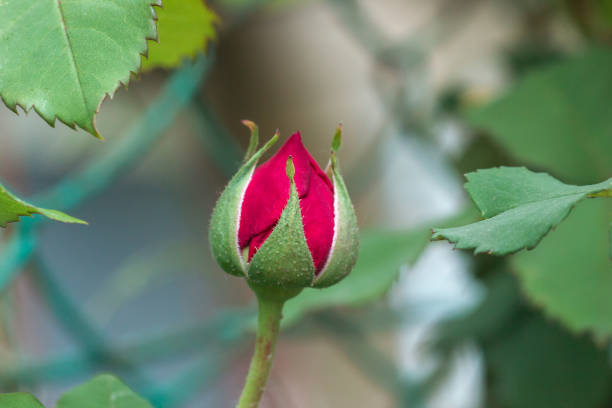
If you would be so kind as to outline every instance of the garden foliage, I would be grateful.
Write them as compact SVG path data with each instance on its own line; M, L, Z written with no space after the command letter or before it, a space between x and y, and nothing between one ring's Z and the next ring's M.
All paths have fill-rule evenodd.
M470 341L483 351L487 406L508 408L553 407L597 408L612 403L612 372L606 348L612 337L612 104L612 50L604 45L589 46L574 56L554 51L554 61L534 64L498 97L453 113L479 134L465 152L461 166L468 167L465 188L482 217L477 220L468 209L463 215L409 229L379 229L362 231L358 261L350 276L327 290L308 288L287 303L282 324L287 328L330 308L355 308L384 298L404 266L415 264L431 239L451 241L456 248L474 250L474 274L488 289L483 303L469 314L444 321L432 341L432 349L445 358ZM24 201L0 185L0 228L14 222L15 232L0 249L0 290L4 291L26 264L37 260L36 229L50 219L67 223L86 223L52 208L68 211L107 188L145 154L188 104L210 69L213 58L200 56L215 38L219 17L201 0L163 0L163 4L152 0L0 0L0 96L10 110L33 110L53 127L57 120L100 137L95 121L105 98L138 76L159 68L172 70L168 85L118 145L48 191ZM62 395L55 408L141 408L177 404L185 397L138 388L152 403L145 401L112 376L102 375ZM390 71L408 69L399 46L379 48L380 32L368 31L356 1L329 1L343 23L357 29L356 40ZM236 345L253 329L252 309L223 311L195 333L228 346ZM112 354L98 334L76 313L89 350L76 358L88 363ZM26 393L0 394L0 407L43 408L36 398ZM367 336L355 336L349 342L358 359L368 356ZM406 98L395 98L387 109L392 116L411 111ZM14 383L22 367L0 367L2 384ZM248 0L227 0L220 2L231 9L251 10L256 7ZM401 402L415 385L400 381L391 387ZM58 294L54 307L73 314L75 306ZM494 158L486 170L472 165L471 158ZM411 121L401 116L396 122L405 134L413 130ZM216 140L212 145L230 155L226 140ZM48 275L47 290L60 293ZM181 348L191 331L177 340ZM346 324L353 336L360 329ZM397 370L392 361L383 370ZM218 166L227 172L228 160ZM606 31L598 25L593 34ZM46 371L43 363L35 370Z

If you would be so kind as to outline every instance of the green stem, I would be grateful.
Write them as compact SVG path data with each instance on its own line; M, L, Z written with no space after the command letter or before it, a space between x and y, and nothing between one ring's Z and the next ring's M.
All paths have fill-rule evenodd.
M272 363L274 350L278 335L284 300L270 299L262 296L258 296L258 302L259 308L257 333L254 353L251 362L245 385L242 392L237 408L257 408L261 398L267 381Z
M302 288L296 289L287 289L263 287L250 283L248 284L255 293L258 301L258 321L255 348L246 381L240 399L236 408L257 408L263 394L270 371L282 316L282 309L285 302L301 292Z

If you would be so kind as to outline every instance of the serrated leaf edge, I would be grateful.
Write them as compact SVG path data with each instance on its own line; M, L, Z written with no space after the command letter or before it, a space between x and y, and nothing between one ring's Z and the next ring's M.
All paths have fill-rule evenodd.
M612 188L612 178L597 184L587 185L581 186L564 183L546 172L534 172L524 166L498 166L493 168L483 169L478 169L472 172L467 173L463 176L468 180L464 184L464 188L468 193L472 201L480 211L482 216L485 217L485 212L480 207L474 198L471 187L475 183L470 179L470 175L481 174L493 170L516 169L524 170L537 176L547 176L556 182L568 186L578 188L575 192L571 193L554 195L547 199L560 198L575 194L582 193L586 193L590 199L592 194L593 195ZM518 205L511 207L506 211L523 205L540 202L537 200L522 202ZM487 217L488 219L493 217Z
M12 106L8 104L3 95L0 93L0 98L5 106L19 116L18 106L23 110L26 115L33 109L50 127L54 128L57 120L73 130L77 130L77 127L91 134L100 140L104 140L97 129L96 122L96 117L100 110L103 102L108 98L112 100L117 90L121 85L127 89L129 83L132 75L136 76L140 70L142 65L142 58L139 58L137 65L134 69L129 69L128 73L126 78L119 79L114 87L103 95L94 112L91 123L93 132L79 125L74 120L71 124L65 120L60 116L56 115L48 119L43 116L37 107L33 104L28 107L21 103L17 102ZM138 54L146 58L148 54L148 40L158 41L158 35L156 22L158 18L154 7L162 7L162 0L150 0L150 6L152 13L153 31L153 35L144 37L144 49Z
M34 214L41 215L53 220L66 223L72 223L88 225L88 223L75 217L73 217L58 210L49 209L37 207L17 197L0 184L0 194L4 193L16 202L22 204L26 209L22 212L17 212L14 217L6 221L6 223L0 223L0 228L5 228L10 223L19 222L20 218L25 216L32 217ZM60 216L68 217L65 219L61 219Z

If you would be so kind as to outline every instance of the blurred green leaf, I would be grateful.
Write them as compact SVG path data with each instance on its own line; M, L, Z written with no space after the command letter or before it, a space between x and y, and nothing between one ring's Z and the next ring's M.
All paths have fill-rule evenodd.
M562 320L568 327L577 331L591 330L599 337L608 338L612 335L612 263L609 258L609 224L612 213L612 203L603 198L602 200L590 200L576 209L574 214L558 227L555 233L542 242L536 251L523 253L511 259L511 264L522 281L522 286L534 303L545 308L547 313Z
M157 10L158 20L158 42L149 41L148 58L143 57L142 66L142 71L148 71L158 67L169 69L176 67L186 58L193 58L200 52L205 50L209 41L215 38L215 25L219 20L216 14L207 7L203 0L163 0L163 9Z
M470 195L486 220L460 227L434 230L433 239L446 239L456 244L457 248L463 249L474 248L476 253L486 252L497 255L504 255L526 248L533 249L547 233L567 216L575 204L593 194L612 189L612 179L598 184L586 186L574 186L565 184L544 173L535 173L520 167L500 167L466 174L468 181L465 186Z
M484 350L489 367L492 384L490 391L504 408L601 408L610 396L610 383L612 376L605 347L599 348L586 336L575 336L538 316L532 316L523 320L517 329L502 337Z
M0 394L0 407L13 408L45 408L33 395L26 393L20 392L18 393L14 393Z
M17 105L27 110L34 106L35 111L53 127L56 118L73 128L78 126L99 137L94 118L104 97L108 94L112 95L121 83L128 84L131 72L137 71L140 65L140 55L146 51L146 38L155 38L156 32L152 5L159 5L159 0L102 1L94 0L64 1L36 0L2 0L1 5L0 28L0 95L7 106L16 112Z
M511 322L521 308L521 299L516 280L504 267L489 273L484 280L487 290L485 298L473 311L465 315L451 318L438 325L433 343L436 349L442 351L449 351L467 340L475 339L484 344L512 327Z
M119 380L111 375L100 375L85 383L63 394L57 402L56 408L152 408L151 404L137 395L126 386Z
M585 37L594 42L607 43L612 39L612 2L609 0L565 0L564 2L567 9L567 14L569 15Z
M552 63L556 63L563 60L565 56L562 51L545 41L536 41L532 38L527 38L526 40L519 43L508 50L505 57L512 73L517 76L523 75L534 69L541 68L546 66Z
M484 353L487 375L487 407L520 408L596 408L603 407L610 397L609 385L612 378L612 371L608 363L608 355L605 348L599 348L588 336L578 336L565 330L555 323L547 321L538 313L534 312L521 297L517 280L503 266L488 273L483 280L488 290L485 298L480 305L466 316L453 318L440 325L434 338L436 349L445 352L449 352L468 341L477 341Z
M304 3L310 0L219 0L218 2L225 7L232 9L253 8L257 7L276 6L285 6L294 4L302 2Z
M417 230L407 231L375 231L363 233L361 237L361 247L356 266L346 278L333 286L323 289L306 288L301 294L286 303L283 313L283 325L290 325L307 313L334 306L351 306L360 305L381 298L389 289L397 278L401 266L414 263L428 243L430 234L430 228L422 228Z
M489 138L481 134L477 134L466 148L461 156L456 162L457 171L462 174L472 172L478 169L483 169L498 166L515 166L516 162L510 158L507 152L498 144Z
M0 184L0 227L6 227L7 223L19 221L19 216L29 216L33 214L41 214L51 219L62 222L69 223L87 224L86 222L68 215L56 210L52 210L36 207L19 199L9 192Z
M593 49L584 55L531 72L504 96L488 105L471 112L469 118L474 125L487 131L516 158L532 166L538 166L561 178L577 183L591 183L610 176L612 172L612 161L609 156L612 151L612 106L609 102L612 89L612 51L600 49Z

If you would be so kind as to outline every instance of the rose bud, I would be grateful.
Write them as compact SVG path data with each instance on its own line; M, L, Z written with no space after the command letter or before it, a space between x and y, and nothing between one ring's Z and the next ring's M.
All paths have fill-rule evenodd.
M336 283L348 274L355 264L358 250L358 231L354 210L339 170L336 155L341 143L341 126L338 127L332 143L331 159L328 168L329 176L322 170L303 145L299 131L293 134L270 160L256 167L259 159L278 140L278 133L257 152L258 130L255 124L249 121L243 121L251 130L251 142L243 165L231 180L221 195L213 212L210 228L210 241L213 254L222 269L233 275L245 277L251 286L273 288L300 289L306 287L322 288Z

